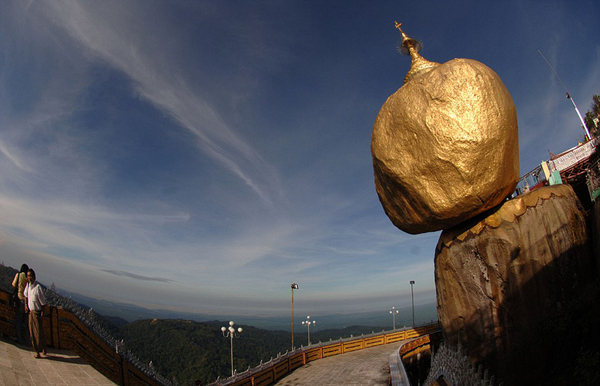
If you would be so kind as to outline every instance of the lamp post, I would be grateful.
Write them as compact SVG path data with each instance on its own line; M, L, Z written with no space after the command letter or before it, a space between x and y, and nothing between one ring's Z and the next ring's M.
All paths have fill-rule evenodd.
M308 329L308 345L311 345L310 338L310 327L312 323L313 327L316 323L316 321L310 321L310 316L307 316L307 320L306 321L302 321L302 325L306 325Z
M395 307L391 307L393 308L388 312L393 316L393 330L397 329L396 328L395 321L395 317L399 312Z
M415 281L413 280L410 281L411 289L412 307L412 323L413 327L415 326L414 309L414 297L413 286L415 283Z
M291 287L291 309L292 313L291 318L291 323L292 343L292 350L293 352L295 348L294 343L294 294L294 289L298 289L298 284L292 282Z
M242 332L243 331L241 327L236 330L233 326L234 326L234 322L230 320L229 325L227 329L224 325L221 329L222 333L225 338L230 338L231 346L231 376L233 377L234 373L233 354L233 338L235 337L239 338L239 337Z

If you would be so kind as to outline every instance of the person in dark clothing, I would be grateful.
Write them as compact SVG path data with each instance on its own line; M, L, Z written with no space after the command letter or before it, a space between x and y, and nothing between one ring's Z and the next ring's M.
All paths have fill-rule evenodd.
M23 333L23 327L25 319L25 301L24 290L27 284L27 279L26 275L29 268L27 264L22 264L20 271L15 275L12 285L17 290L18 300L15 311L15 325L17 336L17 341L19 344L26 345L27 342Z

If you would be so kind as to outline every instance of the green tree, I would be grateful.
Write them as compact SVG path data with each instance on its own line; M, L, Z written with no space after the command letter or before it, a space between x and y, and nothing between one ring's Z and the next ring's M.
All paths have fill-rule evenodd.
M600 131L600 95L594 95L592 99L591 109L586 112L584 120L587 126L590 131L596 132L596 136Z

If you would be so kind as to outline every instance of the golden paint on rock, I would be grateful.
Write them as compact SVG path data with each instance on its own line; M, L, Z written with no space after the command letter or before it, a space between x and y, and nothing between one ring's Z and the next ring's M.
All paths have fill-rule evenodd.
M387 99L376 119L373 130L371 147L377 193L387 215L399 229L413 234L449 228L499 204L515 189L519 176L517 114L511 96L496 73L480 62L468 59L455 59L442 64L427 61L418 54L415 41L403 34L403 46L412 57L412 65L403 86Z
M536 207L542 201L551 199L552 197L561 198L571 198L576 197L575 193L570 185L554 185L540 188L517 197L504 203L496 208L492 213L485 213L485 216L471 219L452 228L444 230L441 234L436 249L437 254L444 248L450 248L453 244L462 242L469 237L473 237L479 234L487 228L497 228L501 227L503 223L513 223L520 217L525 214L528 209Z
M569 185L555 185L534 190L527 194L505 202L500 206L441 233L434 260L438 318L442 327L444 341L452 345L461 344L470 359L490 364L489 370L507 384L521 385L538 384L540 374L536 369L538 359L531 350L531 334L538 334L537 341L542 342L553 338L555 332L550 329L539 328L544 320L555 317L555 305L570 305L596 279L593 255L590 245L585 213L577 196Z

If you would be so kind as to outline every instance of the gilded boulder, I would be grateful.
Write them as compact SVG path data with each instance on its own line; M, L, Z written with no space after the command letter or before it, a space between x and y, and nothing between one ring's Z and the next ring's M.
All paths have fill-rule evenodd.
M518 136L516 110L510 94L497 74L483 63L468 59L455 59L442 64L428 61L418 54L413 40L404 35L403 45L412 57L412 66L402 87L389 97L381 109L374 124L371 147L373 159L376 190L385 212L394 224L403 231L414 234L449 228L498 205L515 190L519 177Z

